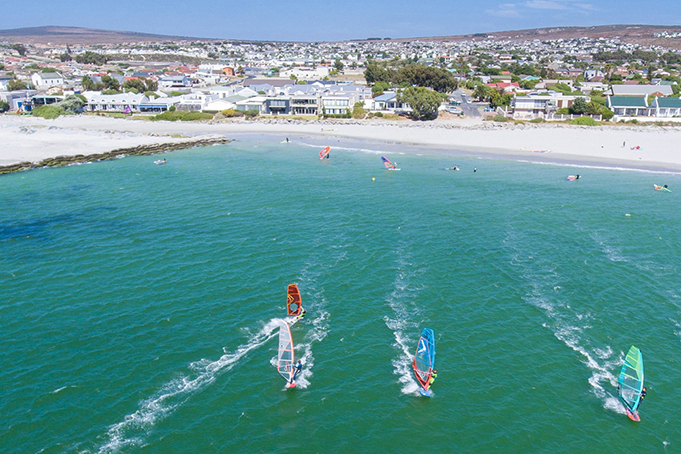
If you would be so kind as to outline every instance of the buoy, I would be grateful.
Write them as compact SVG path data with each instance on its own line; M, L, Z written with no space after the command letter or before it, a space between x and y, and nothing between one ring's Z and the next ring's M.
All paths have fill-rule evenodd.
M375 177L372 177L372 182L375 182Z

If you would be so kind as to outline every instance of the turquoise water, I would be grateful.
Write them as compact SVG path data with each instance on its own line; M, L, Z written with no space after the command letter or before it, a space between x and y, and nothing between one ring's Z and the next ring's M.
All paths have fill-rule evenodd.
M20 173L0 178L0 332L1 350L0 449L3 453L103 453L356 452L412 452L427 447L438 452L678 452L681 448L678 414L681 341L681 219L678 175L567 167L444 155L436 150L402 155L396 145L333 143L330 161L315 159L321 143L299 138L288 146L271 137L245 137L228 145L168 153L166 166L152 165L153 157L134 157L95 164ZM297 281L309 315L291 328L298 355L306 366L298 388L287 392L274 366L278 318L284 316L286 285ZM616 382L625 352L633 343L643 351L648 395L640 408L641 424L629 421L617 399ZM420 397L410 371L410 359L423 326L435 330L439 376L431 399ZM399 172L383 171L379 157L384 152L403 169ZM651 185L667 182L674 192L659 193ZM566 174L581 173L580 181L565 182ZM461 172L440 170L457 164Z

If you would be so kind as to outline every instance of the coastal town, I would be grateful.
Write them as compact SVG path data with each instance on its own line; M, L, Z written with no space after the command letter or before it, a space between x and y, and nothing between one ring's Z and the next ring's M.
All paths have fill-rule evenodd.
M389 119L415 118L413 105L422 100L405 96L405 90L416 86L439 94L429 114L417 119L469 117L494 120L573 121L587 125L602 121L623 122L681 122L681 52L661 46L642 46L611 38L503 40L487 35L464 41L371 39L342 42L291 43L196 40L102 44L52 44L0 42L0 109L10 114L47 116L74 113L166 119L215 119L283 116L302 120L324 118ZM406 67L418 72L427 69L446 82L435 86L432 77L399 77ZM675 33L661 32L656 37L674 39Z

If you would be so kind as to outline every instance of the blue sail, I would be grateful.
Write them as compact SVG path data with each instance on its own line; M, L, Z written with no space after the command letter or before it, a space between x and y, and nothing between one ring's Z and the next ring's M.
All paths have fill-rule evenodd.
M619 397L630 412L636 415L637 410L641 400L641 393L643 388L644 378L644 373L642 355L638 347L632 346L629 350L627 354L618 380L619 384Z
M428 391L435 363L435 348L434 333L432 329L424 328L418 343L417 349L414 357L413 366L416 378L424 391Z

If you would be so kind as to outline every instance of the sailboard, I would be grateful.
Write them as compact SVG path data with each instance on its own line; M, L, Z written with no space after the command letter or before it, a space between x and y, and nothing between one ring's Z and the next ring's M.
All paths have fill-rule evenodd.
M435 348L434 333L432 329L424 328L421 334L417 347L413 362L413 367L416 378L421 387L419 390L421 394L427 397L431 397L433 392L429 389L431 377L433 373L435 361Z
M632 421L641 421L637 411L641 401L641 393L643 389L644 377L643 361L641 351L636 347L632 345L627 354L618 379L619 386L618 387L619 397L625 407L627 415Z
M654 189L659 191L670 192L671 192L671 190L663 186L658 185L654 184Z
M287 315L292 316L296 316L300 314L302 307L302 303L300 293L297 284L289 284L287 292Z
M284 321L282 321L280 326L279 337L278 357L277 364L277 370L287 382L286 389L296 387L296 383L292 376L294 373L294 348L289 324Z
M327 159L329 159L330 155L330 146L327 146L319 152L320 160Z
M580 179L580 176L578 175L569 175L566 179L566 181L574 181Z
M386 169L388 170L397 171L402 170L398 168L396 168L396 164L392 162L383 156L381 158Z

